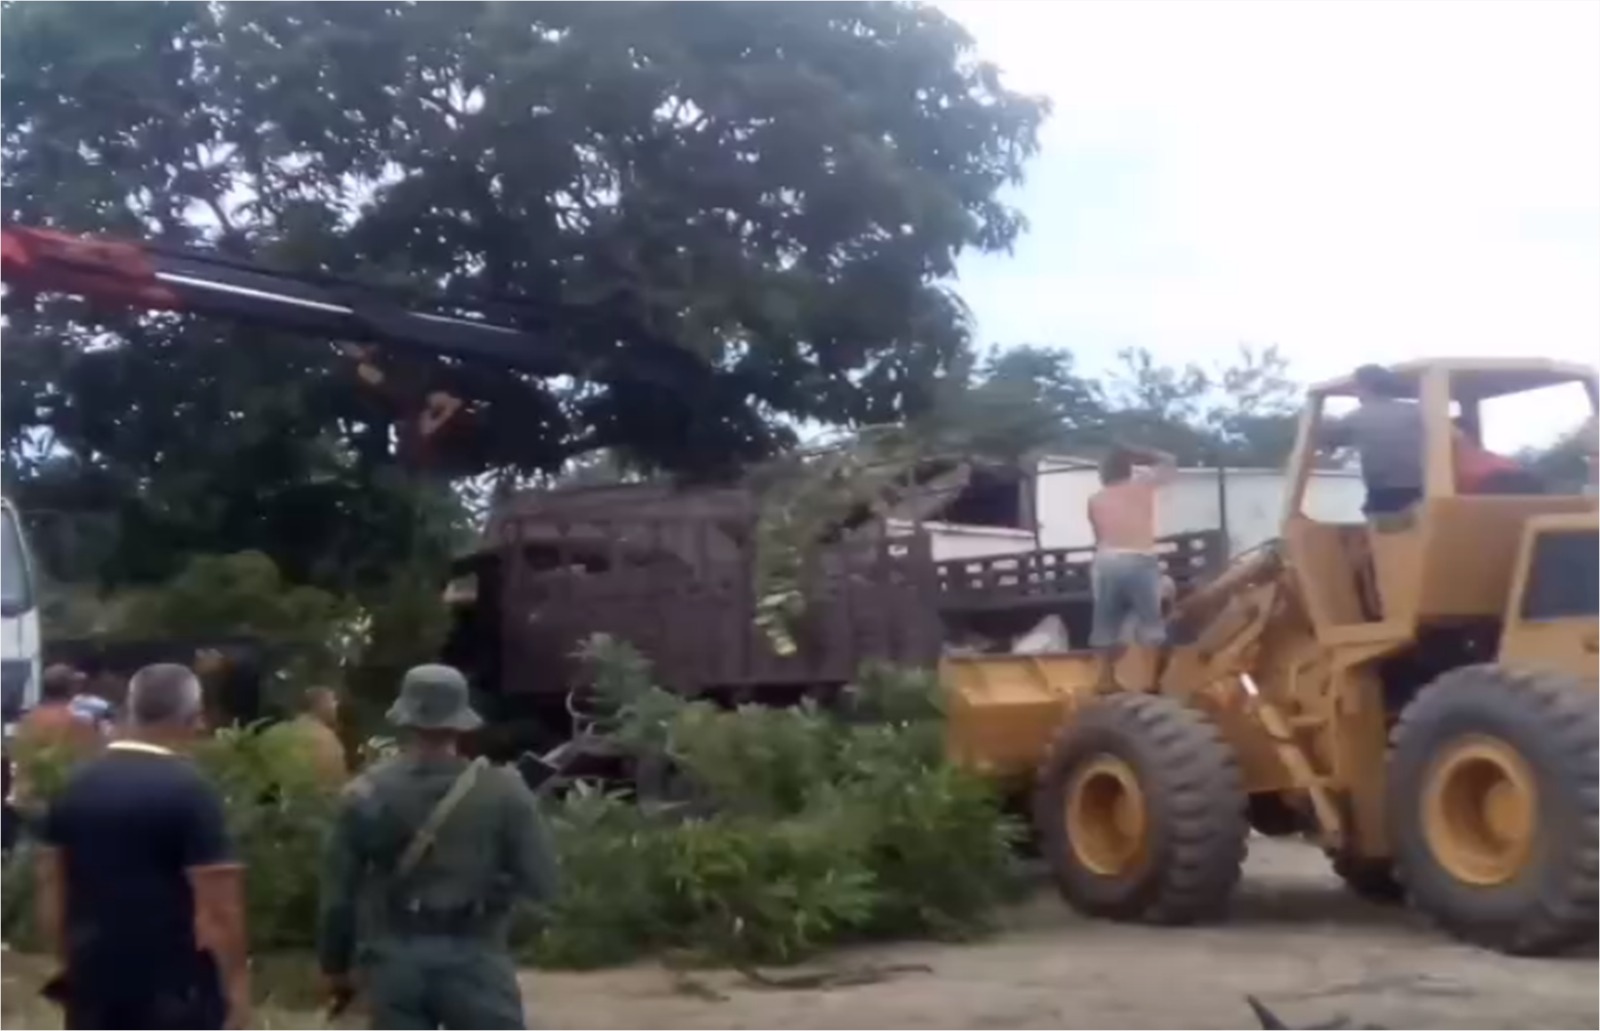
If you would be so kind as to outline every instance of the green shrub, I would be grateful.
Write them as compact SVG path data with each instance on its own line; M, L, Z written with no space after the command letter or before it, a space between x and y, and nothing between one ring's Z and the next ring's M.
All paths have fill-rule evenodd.
M521 913L514 937L526 958L541 965L586 968L627 962L667 939L660 880L666 853L666 835L629 799L581 785L552 806L549 824L563 871L562 890L553 904L540 913Z
M240 859L247 865L247 909L253 946L262 949L309 947L314 943L318 898L318 872L322 844L334 812L336 797L318 781L314 765L306 763L292 738L261 733L256 727L223 729L196 748L195 759L221 791L227 809L230 833Z
M667 948L721 961L794 961L828 945L867 936L956 935L978 931L1017 885L1012 847L1018 829L1003 815L990 786L943 762L937 683L929 675L881 668L865 672L840 715L810 705L781 710L750 706L728 711L704 702L687 702L651 688L641 659L624 646L605 638L591 643L583 655L596 669L596 688L614 705L613 739L637 747L662 747L716 814L687 821L633 805L623 796L582 791L555 805L552 817L566 879L563 896L523 942L528 956L547 965L596 966Z
M344 667L361 646L360 634L350 631L363 617L355 603L314 587L287 583L270 557L257 551L225 555L197 555L176 576L156 587L131 590L120 599L118 620L110 630L114 637L141 638L249 636L267 643L285 662L266 686L269 703L280 707L293 706L301 690L314 684L338 684Z
M746 706L730 713L703 702L686 706L676 717L671 730L671 754L690 780L722 810L753 816L782 817L802 813L814 788L835 778L841 736L838 722L809 703L790 708Z
M731 711L675 697L650 686L647 666L626 646L604 640L590 643L589 660L604 666L604 693L614 705L609 730L630 748L659 748L676 762L706 806L691 820L669 807L641 806L627 795L581 786L546 805L564 876L563 891L544 911L520 914L513 942L526 959L547 966L594 967L670 950L718 962L790 962L831 945L869 937L967 934L982 929L1016 882L1011 845L1015 832L988 786L942 761L936 685L928 675L881 669L864 674L840 713L809 706L778 710L750 706ZM281 738L233 727L198 745L194 756L222 791L237 849L248 866L248 905L253 944L257 950L304 948L315 938L318 855L336 803ZM14 948L29 938L31 869L19 858L4 877L4 920ZM42 782L59 783L61 769L39 770Z
M36 921L35 868L34 850L25 844L13 852L6 864L0 884L0 930L7 945L17 952L32 952L42 946Z
M870 924L877 901L873 872L852 842L839 840L832 821L822 814L759 822L734 817L684 823L667 834L664 908L675 939L667 944L704 954L707 958L737 962L793 962L832 942L850 937Z

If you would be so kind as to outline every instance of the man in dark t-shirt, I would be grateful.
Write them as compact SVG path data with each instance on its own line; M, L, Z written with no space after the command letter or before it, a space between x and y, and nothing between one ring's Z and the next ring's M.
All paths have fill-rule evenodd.
M163 663L140 671L129 684L127 731L98 757L79 768L51 804L45 820L41 876L41 917L63 967L58 986L68 1028L217 1028L242 1025L248 1000L240 875L226 832L220 795L176 749L195 731L202 708L199 680L185 667Z

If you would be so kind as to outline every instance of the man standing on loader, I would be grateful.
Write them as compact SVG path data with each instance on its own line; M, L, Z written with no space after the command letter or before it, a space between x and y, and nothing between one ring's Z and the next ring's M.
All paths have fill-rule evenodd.
M1163 451L1116 444L1102 461L1100 472L1103 488L1088 500L1088 516L1097 548L1090 571L1093 612L1090 645L1102 653L1099 690L1114 690L1116 665L1128 638L1145 647L1159 647L1165 640L1165 624L1162 612L1163 575L1156 547L1155 499L1159 488L1172 480L1176 470L1175 458ZM1150 468L1135 473L1134 462L1147 462Z
M1358 408L1343 417L1324 424L1320 444L1330 450L1353 448L1359 455L1362 478L1366 489L1365 514L1370 515L1404 512L1423 497L1423 415L1417 403L1403 397L1405 390L1394 373L1381 366L1369 364L1356 369L1354 377Z
M408 671L388 718L406 734L403 754L362 774L347 787L325 855L318 947L319 961L336 1010L351 999L358 948L357 913L368 919L359 929L362 985L370 1000L371 1028L523 1029L521 996L505 937L512 909L519 897L545 902L555 893L555 862L533 795L515 771L465 759L456 749L461 736L482 724L469 703L466 679L453 666L423 665Z

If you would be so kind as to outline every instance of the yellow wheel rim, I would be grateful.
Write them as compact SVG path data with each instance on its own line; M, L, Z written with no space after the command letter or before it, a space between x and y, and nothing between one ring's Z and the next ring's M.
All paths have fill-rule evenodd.
M1534 774L1525 759L1507 742L1484 736L1466 736L1443 748L1430 766L1424 781L1422 812L1425 836L1436 860L1458 881L1480 887L1498 886L1514 879L1526 868L1532 854L1538 825L1538 791Z
M1145 856L1147 848L1148 813L1144 796L1133 768L1122 759L1107 755L1098 757L1077 770L1068 783L1065 802L1068 846L1081 864L1100 876L1120 876L1135 868Z

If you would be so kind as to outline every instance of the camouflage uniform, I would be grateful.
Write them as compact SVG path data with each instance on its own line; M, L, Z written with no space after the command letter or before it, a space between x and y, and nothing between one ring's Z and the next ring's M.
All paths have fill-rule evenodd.
M373 1028L524 1028L520 993L506 942L507 925L517 897L547 900L556 888L553 856L532 794L513 770L483 766L407 875L401 872L401 857L470 764L459 756L426 756L410 751L361 775L347 786L325 854L318 956L324 973L335 979L348 975L359 954L361 987L369 999ZM409 672L388 718L399 727L465 732L481 724L468 703L466 681L456 669L443 666L421 666Z

